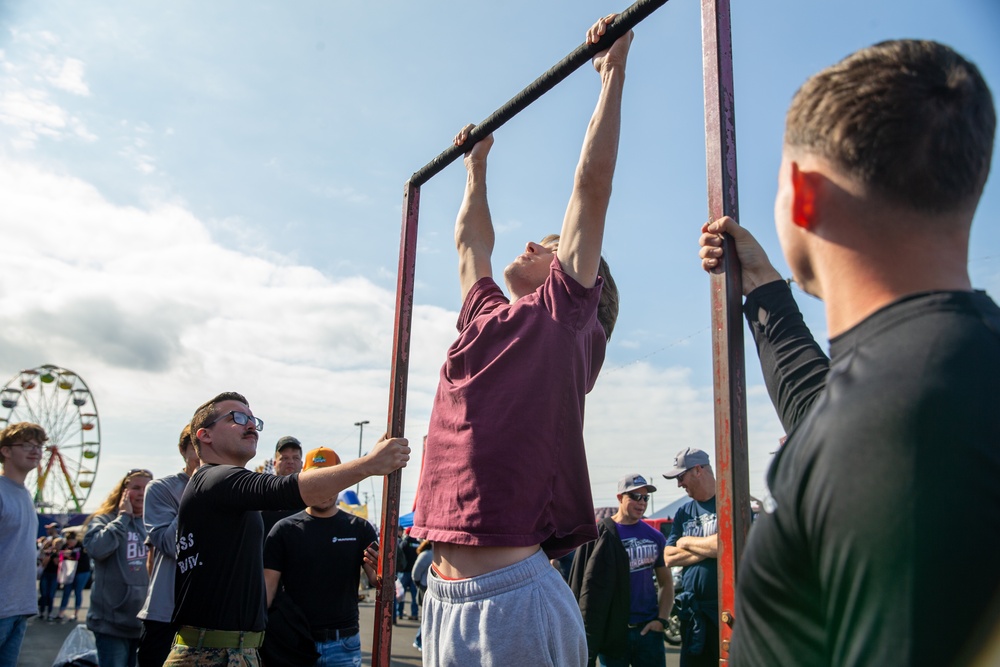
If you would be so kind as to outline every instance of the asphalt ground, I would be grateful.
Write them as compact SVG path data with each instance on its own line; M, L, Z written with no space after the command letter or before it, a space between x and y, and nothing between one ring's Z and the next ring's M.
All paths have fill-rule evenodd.
M33 616L29 622L17 667L52 667L62 645L74 626L73 623L50 623ZM418 666L422 664L420 652L412 645L419 622L415 620L401 619L393 626L391 660L391 667ZM359 603L360 624L362 641L363 664L370 666L374 615L374 591L368 591L366 599ZM667 646L666 667L679 667L679 650L675 647ZM84 620L89 604L89 590L86 590L79 618ZM56 601L62 601L60 592Z

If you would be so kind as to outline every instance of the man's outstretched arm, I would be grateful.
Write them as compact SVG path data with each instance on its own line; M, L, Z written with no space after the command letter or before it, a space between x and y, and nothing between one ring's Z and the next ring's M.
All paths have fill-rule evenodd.
M601 90L597 104L586 133L574 180L573 190L563 222L557 253L563 269L584 287L592 287L596 282L600 260L606 216L612 188L612 182L617 159L621 120L621 106L627 56L633 36L631 31L594 57L593 63L601 78ZM587 33L588 43L599 43L615 13L599 20Z
M455 239L458 256L458 266L462 301L476 282L485 277L492 277L491 257L494 246L495 235L487 199L486 176L487 155L493 143L492 133L474 145L465 156L464 161L467 171L467 180L463 199L456 222ZM454 139L454 146L463 145L474 125L464 127Z

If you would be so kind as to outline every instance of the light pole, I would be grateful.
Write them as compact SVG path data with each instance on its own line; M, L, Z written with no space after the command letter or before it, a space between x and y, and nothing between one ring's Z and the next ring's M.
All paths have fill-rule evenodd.
M359 449L358 458L360 459L362 454L363 432L364 425L371 423L367 420L362 420L364 421L355 422L354 425L359 427ZM360 480L356 487L356 494L360 492Z

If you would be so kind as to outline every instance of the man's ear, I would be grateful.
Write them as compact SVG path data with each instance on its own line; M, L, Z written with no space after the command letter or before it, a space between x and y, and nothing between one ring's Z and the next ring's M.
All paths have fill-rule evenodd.
M201 428L196 431L195 437L201 442L202 446L209 444L211 444L211 436L209 431L205 428Z
M792 192L792 222L803 229L812 230L817 218L817 204L821 189L822 176L816 172L807 172L801 169L798 163L794 161L790 165Z

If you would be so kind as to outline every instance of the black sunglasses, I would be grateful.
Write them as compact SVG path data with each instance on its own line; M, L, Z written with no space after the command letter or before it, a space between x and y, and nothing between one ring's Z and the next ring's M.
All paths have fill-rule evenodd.
M232 416L234 422L238 425L243 426L252 421L257 431L262 431L264 423L261 419L252 416L240 411L233 410L217 417L204 425L202 428L207 428L227 417Z
M647 502L651 496L648 494L642 494L631 492L626 492L626 495L634 501L641 502Z

